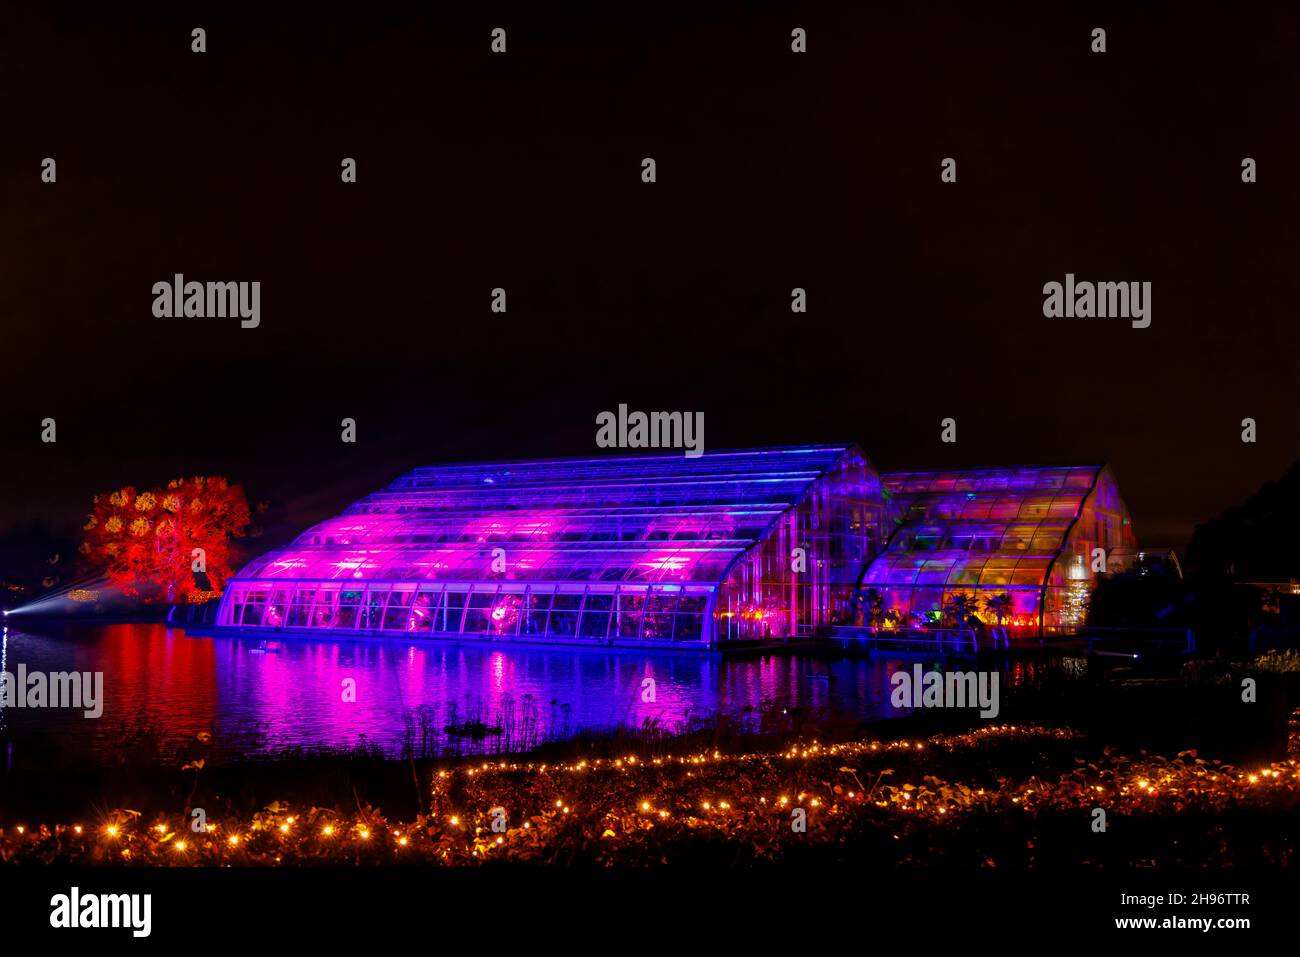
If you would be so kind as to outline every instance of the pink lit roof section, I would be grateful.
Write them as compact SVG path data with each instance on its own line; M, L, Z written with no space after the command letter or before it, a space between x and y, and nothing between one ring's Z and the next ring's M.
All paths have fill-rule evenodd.
M689 459L682 452L439 466L415 469L334 517L304 532L290 545L262 556L245 567L235 580L485 582L490 581L647 583L720 583L733 560L759 542L779 515L793 506L852 446L836 445L712 452Z

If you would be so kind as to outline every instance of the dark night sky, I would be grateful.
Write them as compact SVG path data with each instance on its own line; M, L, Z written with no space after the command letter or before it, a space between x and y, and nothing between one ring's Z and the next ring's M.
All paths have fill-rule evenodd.
M570 5L564 13L424 3L425 13L365 13L365 5L299 14L125 4L88 16L45 3L15 8L1 34L0 275L0 529L38 517L72 529L95 491L201 472L224 474L280 506L294 531L419 463L594 451L595 414L625 401L632 409L703 410L709 447L857 440L880 468L1111 461L1144 542L1184 545L1193 527L1280 473L1300 452L1296 404L1300 13L1236 5L1129 12L1126 5L1036 5L992 11L900 2L875 11L825 5L651 5L643 15ZM1152 281L1153 326L1043 319L1041 285L1070 271L1082 279ZM193 279L261 281L263 325L153 317L151 286L178 271ZM808 288L810 314L790 315L791 287ZM509 53L489 54L490 28L509 30ZM958 418L959 443L939 443L940 419ZM509 313L489 313L491 287L508 289ZM359 420L359 444L338 441L343 416ZM789 52L791 27L809 30L809 53ZM1243 416L1260 421L1258 445L1239 441ZM1091 27L1108 29L1108 53L1089 53ZM942 157L958 159L958 184L939 183ZM39 421L57 418L58 445L41 445ZM1259 183L1240 182L1241 157L1259 160ZM42 157L57 158L58 184L39 183ZM359 183L339 182L342 157L358 159ZM190 53L191 27L208 29L208 53ZM640 183L641 157L657 158L659 182Z

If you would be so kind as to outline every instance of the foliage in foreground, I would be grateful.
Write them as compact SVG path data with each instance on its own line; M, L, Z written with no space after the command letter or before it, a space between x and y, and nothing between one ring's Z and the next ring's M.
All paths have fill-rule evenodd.
M350 811L275 802L247 818L209 816L205 832L193 833L189 815L162 817L157 811L116 810L82 823L10 824L0 829L0 861L118 865L481 865L492 862L550 865L746 864L759 861L834 859L872 864L948 864L984 866L1292 863L1299 831L1300 765L1294 759L1247 771L1184 752L1173 758L1105 752L1094 761L1076 758L1077 736L1069 730L999 725L960 735L936 735L921 741L802 743L774 752L635 755L550 764L482 760L436 771L428 786L428 807L408 821L393 820L364 803ZM1093 828L1096 808L1107 812L1107 831Z

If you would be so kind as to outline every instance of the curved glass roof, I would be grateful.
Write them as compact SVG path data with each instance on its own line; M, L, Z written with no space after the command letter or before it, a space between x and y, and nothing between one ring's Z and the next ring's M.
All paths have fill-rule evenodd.
M885 550L867 569L863 582L870 585L933 587L972 587L1043 586L1056 556L1064 549L1069 531L1101 474L1102 466L1066 468L1029 467L892 473L882 475L898 525Z
M586 459L551 459L418 468L302 534L288 546L265 554L241 570L234 580L375 581L721 582L732 561L757 543L780 515L791 507L854 446L836 445L711 452L691 459L682 454L615 455Z

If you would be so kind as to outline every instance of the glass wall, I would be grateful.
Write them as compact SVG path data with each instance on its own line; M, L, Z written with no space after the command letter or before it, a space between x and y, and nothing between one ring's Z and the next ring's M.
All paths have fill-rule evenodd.
M715 612L719 640L760 640L783 639L811 633L824 624L853 624L856 616L855 589L865 565L881 550L884 513L881 480L861 453L853 449L791 509L782 515L759 546L737 559L720 591Z
M371 583L357 589L331 582L302 583L286 588L246 583L232 584L221 624L288 630L327 629L340 632L381 632L452 636L576 638L600 643L619 639L698 642L708 639L705 624L716 588L705 585L662 585L572 586L560 584L519 585L507 583Z
M299 536L292 544L255 559L231 581L217 617L223 627L570 640L578 642L655 642L710 645L717 640L787 634L848 614L853 583L881 543L881 481L859 449L849 446L804 446L708 453L692 459L680 453L458 465L417 469ZM725 582L729 612L719 615L715 602ZM791 570L791 548L804 549L799 571ZM770 621L755 609L782 608Z
M1130 521L1109 470L1103 467L991 469L885 474L893 532L887 550L869 566L862 581L869 606L876 595L881 602L870 623L887 630L930 626L951 620L954 596L966 596L970 608L982 621L1024 631L1082 624L1086 603L1096 579L1094 548L1106 551L1135 543Z
M693 459L678 453L419 468L245 567L228 586L217 617L222 627L612 643L695 644L797 638L834 624L905 628L938 623L957 596L967 596L979 618L1021 629L1078 624L1097 574L1094 553L1135 545L1129 519L1109 471L1101 467L980 469L879 475L855 446L806 446L709 453Z

